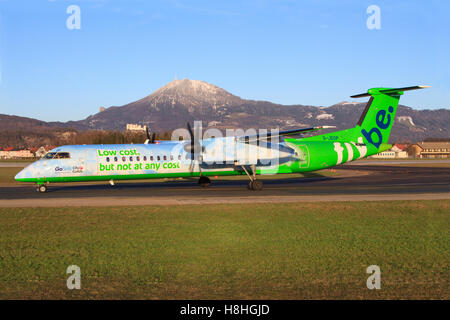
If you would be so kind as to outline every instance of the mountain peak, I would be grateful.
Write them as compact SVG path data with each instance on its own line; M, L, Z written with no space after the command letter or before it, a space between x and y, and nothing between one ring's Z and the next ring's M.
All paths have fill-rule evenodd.
M199 80L183 79L178 80L174 80L165 85L156 91L155 93L160 93L168 91L177 92L185 94L193 94L212 93L216 93L222 91L226 92L226 91L212 84L210 84L204 81Z
M192 102L186 104L201 104L205 103L211 105L236 103L240 102L240 98L231 94L223 89L204 81L187 79L181 79L179 80L174 80L160 88L148 97L149 99L158 101L165 100L178 101L180 99L187 103L186 99Z

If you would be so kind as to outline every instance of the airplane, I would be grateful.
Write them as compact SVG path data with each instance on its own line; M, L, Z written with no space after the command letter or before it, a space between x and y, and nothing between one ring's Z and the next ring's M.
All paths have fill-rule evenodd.
M199 185L205 187L211 184L210 176L248 175L248 189L256 191L263 189L263 183L257 176L268 174L282 174L313 171L331 167L373 155L392 148L388 141L400 97L406 91L426 88L429 86L413 86L400 88L371 88L366 93L350 96L354 98L371 97L355 127L339 131L312 136L295 138L291 137L328 128L323 126L271 132L239 135L228 137L215 136L202 138L198 126L194 126L195 134L188 122L187 129L190 139L183 139L176 141L156 141L154 133L151 138L147 130L147 140L142 144L68 145L55 148L49 151L44 157L29 165L15 176L16 181L36 183L36 191L43 193L47 191L47 184L55 182L108 181L114 186L114 181L159 178L198 178Z

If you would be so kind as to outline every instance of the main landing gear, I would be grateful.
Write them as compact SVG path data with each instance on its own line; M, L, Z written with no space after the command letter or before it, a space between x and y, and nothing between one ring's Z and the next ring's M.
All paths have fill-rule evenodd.
M256 167L255 165L251 165L252 174L250 176L250 174L247 170L243 164L242 167L245 172L249 178L250 180L248 184L248 189L251 190L255 191L259 191L263 189L263 183L261 180L257 180L256 177Z
M263 189L263 182L260 180L253 180L248 182L248 189L251 190L255 191L259 191Z
M199 185L202 187L209 187L211 183L211 181L208 177L204 176L200 176L199 180L198 181Z
M41 185L37 185L36 190L37 192L44 193L47 191L47 186L44 184L39 184Z

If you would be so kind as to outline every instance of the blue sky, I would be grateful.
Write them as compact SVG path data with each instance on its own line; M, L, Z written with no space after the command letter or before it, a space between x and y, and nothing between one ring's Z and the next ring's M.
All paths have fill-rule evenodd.
M327 106L344 100L351 101L349 96L377 86L397 87L421 84L432 85L431 89L406 93L400 103L421 109L450 108L450 1L366 1L362 0L320 1L250 1L173 0L157 1L70 0L40 1L0 0L0 113L19 115L50 121L79 120L97 112L100 106L118 106L143 98L176 77L208 81L246 99L268 100L276 103ZM73 4L78 5L81 11L81 29L70 30L66 27L67 7ZM378 5L381 11L381 30L369 30L366 25L368 5Z

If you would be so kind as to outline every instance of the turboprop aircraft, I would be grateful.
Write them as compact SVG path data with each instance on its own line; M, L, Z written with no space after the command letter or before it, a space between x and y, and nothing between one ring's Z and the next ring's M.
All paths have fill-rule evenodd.
M211 182L209 176L247 175L249 179L248 188L252 190L261 190L264 184L256 176L267 174L278 174L313 171L331 167L379 153L392 147L388 141L400 97L405 91L426 88L426 85L400 88L372 88L366 93L351 96L352 98L371 97L368 102L356 126L349 129L308 137L292 138L288 137L328 128L324 126L283 131L259 132L253 131L238 135L223 137L219 134L204 136L198 133L200 126L194 126L194 132L188 122L187 131L190 139L166 141L155 141L155 136L150 137L147 130L147 141L143 144L89 145L71 145L58 147L51 150L42 158L26 167L14 177L19 181L36 183L38 192L46 192L48 184L53 182L108 181L113 185L118 180L161 178L196 177L201 186L209 186Z

